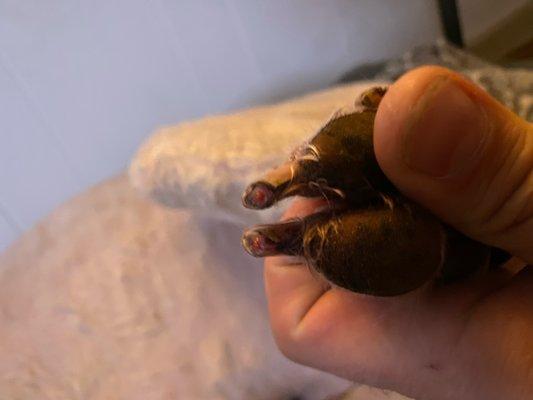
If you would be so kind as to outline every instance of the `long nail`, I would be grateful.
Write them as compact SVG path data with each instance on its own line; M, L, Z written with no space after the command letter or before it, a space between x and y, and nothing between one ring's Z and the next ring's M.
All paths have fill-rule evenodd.
M264 209L269 207L281 200L292 196L315 197L323 197L334 200L344 197L344 193L337 189L328 186L327 181L321 177L321 166L317 161L301 159L297 159L272 170L259 180L250 184L245 190L242 197L242 202L244 207L254 209Z
M242 239L242 244L245 250L251 255L257 257L264 257L283 254L288 255L300 255L302 251L302 242L304 227L304 222L300 219L296 219L274 224L259 225L251 228L244 232Z
M264 209L271 206L280 199L282 193L290 184L294 177L295 170L297 169L297 162L291 161L280 166L270 171L263 177L259 180L250 184L245 190L242 197L242 202L244 207L254 209Z
M269 183L261 181L257 181L249 185L245 190L242 197L242 202L244 207L252 209L264 209L269 207L273 205L276 200L276 188Z

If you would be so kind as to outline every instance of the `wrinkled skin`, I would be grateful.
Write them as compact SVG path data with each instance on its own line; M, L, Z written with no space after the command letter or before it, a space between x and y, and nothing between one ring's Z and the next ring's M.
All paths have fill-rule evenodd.
M324 209L303 218L275 224L257 226L247 230L243 236L243 246L252 255L261 257L279 254L302 256L313 269L319 272L331 283L355 292L379 296L395 296L414 290L435 277L442 282L455 281L487 267L491 254L491 248L468 238L442 223L422 208L400 194L379 168L373 151L373 127L376 110L386 90L374 87L361 95L359 110L344 114L338 113L305 145L296 151L287 163L267 173L264 177L250 185L243 194L244 207L256 209L267 208L290 196L318 197L325 199ZM493 264L498 264L507 257L504 253L492 249Z

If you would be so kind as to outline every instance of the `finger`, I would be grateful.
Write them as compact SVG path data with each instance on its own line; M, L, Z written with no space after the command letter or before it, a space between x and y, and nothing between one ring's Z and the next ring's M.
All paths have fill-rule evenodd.
M377 112L374 129L374 143L377 159L384 172L400 190L467 235L486 243L506 250L533 263L533 128L469 81L457 74L441 67L423 67L408 73L391 86L382 101Z
M432 365L446 359L446 350L463 326L465 312L480 295L487 290L486 285L472 285L464 290L455 290L455 295L451 296L449 287L444 292L430 290L429 284L402 296L391 298L383 298L356 294L336 287L330 288L325 281L315 274L298 257L268 257L265 264L265 281L271 324L276 342L283 353L292 360L332 372L350 379L394 388L410 376L420 373L420 365ZM285 218L299 218L314 212L321 203L313 201L297 201L289 210ZM402 363L402 370L397 368L398 362ZM467 293L471 297L461 299Z
M269 306L269 310L272 328L277 341L281 349L285 348L284 343L286 337L291 335L307 312L315 303L329 288L329 284L317 274L312 272L303 258L284 256L266 257L264 271L265 285ZM283 220L291 220L304 217L312 213L318 208L324 206L324 201L313 199L297 199L291 206L284 215Z
M289 336L295 332L298 325L309 311L319 299L331 286L320 276L309 269L304 261L296 257L278 256L265 259L264 279L272 328L275 333L285 336Z
M269 305L269 311L273 333L279 348L288 357L294 361L366 383L384 385L383 374L392 376L399 375L397 365L399 357L406 370L412 371L411 364L416 364L414 358L421 357L420 340L415 346L410 338L430 336L423 324L416 323L415 327L424 328L424 334L413 329L412 322L429 313L425 310L427 288L423 287L399 297L385 298L361 295L335 287L331 288L325 285L305 267L288 266L286 258L273 257L266 260L265 279ZM405 357L398 354L407 354Z

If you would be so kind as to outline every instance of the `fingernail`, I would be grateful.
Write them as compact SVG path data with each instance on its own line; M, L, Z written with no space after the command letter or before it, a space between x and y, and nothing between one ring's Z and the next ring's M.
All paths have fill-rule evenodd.
M487 120L483 109L474 102L460 85L448 77L443 77L436 80L427 86L415 105L411 110L404 129L403 143L403 158L407 165L412 169L433 177L445 177L459 174L473 165L485 140L487 133Z

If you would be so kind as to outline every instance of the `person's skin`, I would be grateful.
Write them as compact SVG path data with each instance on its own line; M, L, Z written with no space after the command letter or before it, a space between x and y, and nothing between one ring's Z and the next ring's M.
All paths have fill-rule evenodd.
M395 390L418 400L533 399L533 267L503 269L473 280L445 287L427 286L402 296L381 298L357 294L328 285L298 259L286 257L271 257L265 261L265 281L273 332L278 346L285 355L294 361L330 372L353 381ZM446 222L475 239L504 249L533 265L533 127L461 76L439 67L422 67L408 73L391 86L380 104L375 120L374 141L377 158L382 169L401 191L429 209ZM309 214L317 204L310 200L296 200L284 218Z

